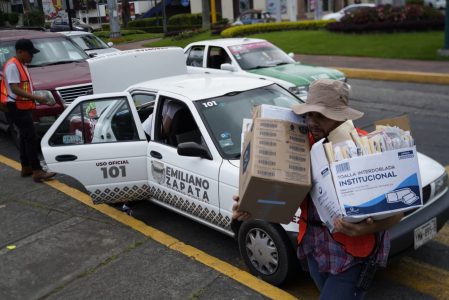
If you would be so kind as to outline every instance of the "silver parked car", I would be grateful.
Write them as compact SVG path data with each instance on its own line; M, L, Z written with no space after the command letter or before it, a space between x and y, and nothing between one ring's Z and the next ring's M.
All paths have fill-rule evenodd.
M121 50L114 48L112 48L113 44L112 42L106 43L98 37L91 33L80 31L67 31L65 32L61 32L83 49L88 55L93 56L100 54L115 52L117 52Z

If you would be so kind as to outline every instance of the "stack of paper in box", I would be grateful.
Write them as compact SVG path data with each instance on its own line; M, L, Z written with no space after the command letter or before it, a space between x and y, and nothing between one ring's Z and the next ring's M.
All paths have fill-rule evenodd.
M311 152L311 158L313 185L311 192L311 196L322 220L332 230L335 217L342 217L349 222L357 222L369 217L376 219L384 218L400 212L416 208L422 205L421 185L416 148L409 132L393 126L376 126L376 130L366 135L359 135L351 121L347 121L328 135L328 141L321 140L313 145Z
M290 223L294 217L302 201L310 190L311 183L309 145L307 133L303 118L297 116L289 109L267 105L262 105L255 108L253 120L243 120L243 131L244 141L240 164L240 171L239 194L241 198L240 209L251 213L253 218L280 223Z

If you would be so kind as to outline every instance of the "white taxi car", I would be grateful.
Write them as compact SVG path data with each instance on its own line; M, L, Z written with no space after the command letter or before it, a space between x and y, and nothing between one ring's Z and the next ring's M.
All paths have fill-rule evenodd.
M318 79L326 78L342 80L346 80L345 74L335 69L324 67L308 65L297 62L293 59L293 53L287 54L282 50L264 39L244 38L227 38L225 39L220 39L200 41L189 44L183 49L186 56L186 63L191 72L218 73L231 73L238 74L256 78L266 79L274 82L287 89L298 96L305 101L310 83Z
M138 57L149 56L169 52L182 55L181 49L156 49L149 51L134 52L126 51L114 55L93 58L90 62L94 88L98 92L110 89L113 93L103 93L80 97L70 105L47 132L41 143L43 154L49 169L72 176L84 185L95 203L107 203L148 200L186 216L228 235L235 235L230 227L233 201L232 196L238 192L239 164L242 120L251 116L251 110L255 105L266 104L290 107L301 100L279 86L266 80L213 74L187 74L167 77L134 84L119 93L121 81L111 82L108 77L120 73L125 62L129 68L140 69L129 72L122 79L128 83L148 72L148 65L132 62ZM295 250L298 228L297 217L286 225L269 223L262 220L252 220L243 223L239 230L237 239L242 257L252 273L273 284L280 284L297 269ZM428 235L419 237L418 244L431 238L449 217L449 200L441 198L447 191L447 175L442 165L420 154L419 159L426 205L408 216L394 229L400 234L395 236L400 242L397 252L413 246L416 239L414 228L430 228ZM162 112L166 106L176 107L169 128L164 124ZM151 113L152 127L150 136L145 134L142 123ZM151 62L157 71L160 63L166 64L160 56ZM176 64L176 54L170 60Z

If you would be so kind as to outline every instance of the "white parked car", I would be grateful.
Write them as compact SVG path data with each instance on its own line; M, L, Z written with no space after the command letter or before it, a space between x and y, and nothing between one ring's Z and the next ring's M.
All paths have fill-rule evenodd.
M41 142L43 154L49 169L73 177L83 184L95 203L106 203L148 200L231 236L235 234L230 228L233 201L232 196L238 193L242 120L251 117L251 109L260 103L288 107L300 102L298 98L279 86L267 80L246 77L212 74L188 74L181 67L173 72L181 74L142 82L146 74L167 71L160 66L184 66L182 49L160 49L127 51L95 57L89 60L95 92L103 92L108 89L112 92L80 97L67 108L48 131ZM261 220L246 221L239 228L237 239L242 257L252 273L273 284L280 284L297 269L295 250L299 213L290 223L285 225L271 223ZM424 155L419 156L425 206L411 213L390 231L397 243L392 247L396 253L412 247L417 239L414 229L423 227L427 229L425 236L419 232L418 242L430 240L449 218L449 202L447 198L447 174L441 165ZM164 105L177 106L169 129L163 130L162 113ZM128 71L126 77L127 83L137 82L120 92L121 87L116 85L114 79L126 67ZM152 129L150 137L145 135L142 123L152 113ZM148 63L154 67L148 70Z
M424 0L425 5L427 5L436 9L445 9L446 7L446 0Z
M280 85L305 100L310 83L318 79L326 78L346 80L345 75L341 72L335 69L323 67L307 65L297 62L292 58L294 53L288 54L267 41L262 39L238 38L231 38L227 39L222 39L202 41L189 44L184 50L186 57L186 63L190 72L209 73L230 73L243 75L256 78L268 79Z
M113 47L112 49L113 43L111 42L106 43L98 37L93 34L88 32L78 31L66 31L61 33L65 35L74 42L85 51L88 55L93 56L107 53L116 52L121 51Z
M355 13L356 12L361 10L365 8L372 8L376 6L375 4L371 3L362 3L360 4L352 4L345 7L337 12L333 13L330 13L322 16L322 20L329 20L333 19L337 21L339 21L347 14Z

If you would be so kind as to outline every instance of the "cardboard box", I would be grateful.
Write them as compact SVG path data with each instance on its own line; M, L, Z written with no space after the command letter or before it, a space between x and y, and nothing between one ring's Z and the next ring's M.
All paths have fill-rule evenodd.
M422 206L422 195L421 182L416 147L405 148L369 155L346 159L329 164L327 161L323 145L324 139L313 145L311 152L313 187L310 194L313 201L323 222L332 230L333 226L333 221L338 215L350 222L358 222L369 217L376 219L381 219L395 214Z
M411 128L409 119L407 115L402 115L402 116L380 120L374 122L374 126L375 125L396 126L400 128L405 131L410 131L411 133Z
M301 203L309 191L311 186L309 143L306 128L301 118L290 119L294 113L290 110L281 109L274 107L263 105L256 108L250 132L246 133L241 157L240 166L239 194L241 198L240 208L251 213L253 218L266 220L266 221L286 224L291 222Z

